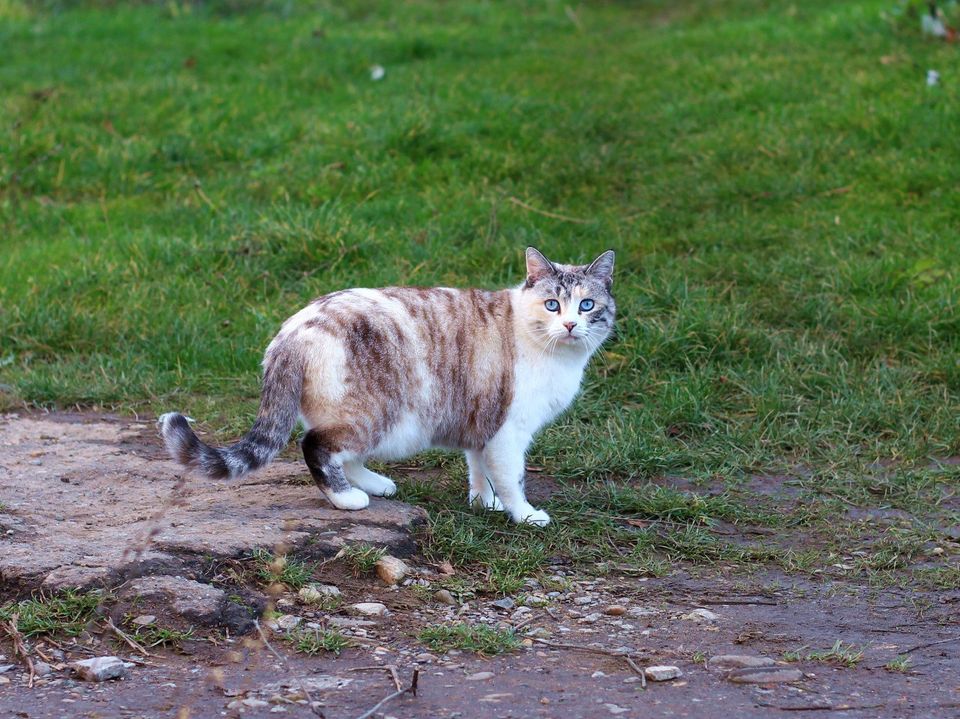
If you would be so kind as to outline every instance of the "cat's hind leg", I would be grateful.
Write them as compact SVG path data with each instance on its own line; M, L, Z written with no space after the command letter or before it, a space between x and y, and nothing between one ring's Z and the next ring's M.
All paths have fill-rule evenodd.
M483 460L482 452L474 450L465 450L465 454L469 472L469 487L468 503L496 511L503 511L504 507L495 492L493 484Z
M314 428L305 433L301 445L306 463L317 486L334 506L340 509L357 510L366 508L369 503L369 497L365 491L351 485L345 476L344 467L331 453L324 440L323 433Z
M363 466L363 462L356 460L343 462L343 469L347 480L350 484L372 496L381 496L386 497L394 495L397 491L397 486L392 480Z

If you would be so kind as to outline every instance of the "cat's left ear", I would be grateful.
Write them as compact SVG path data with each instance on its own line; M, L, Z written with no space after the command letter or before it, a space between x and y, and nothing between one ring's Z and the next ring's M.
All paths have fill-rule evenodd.
M611 287L614 267L615 254L613 250L607 250L596 259L586 268L585 273L604 282L607 287Z
M527 285L529 287L545 277L555 274L556 270L554 266L543 254L533 247L528 247L526 251Z

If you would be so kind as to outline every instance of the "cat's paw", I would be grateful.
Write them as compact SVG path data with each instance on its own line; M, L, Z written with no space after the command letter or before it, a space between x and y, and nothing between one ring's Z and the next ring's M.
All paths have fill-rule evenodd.
M372 496L388 497L397 493L397 486L391 479L361 466L348 464L343 467L348 481L357 488Z
M340 492L325 491L324 494L333 505L338 509L351 510L358 510L366 508L369 504L369 497L367 493L360 489L352 487L350 489Z
M531 506L518 512L513 513L514 522L528 524L541 527L548 525L550 521L549 515L544 511L536 509Z
M471 492L468 499L469 505L479 507L493 511L504 511L505 508L500 500L495 494L488 496L481 494Z

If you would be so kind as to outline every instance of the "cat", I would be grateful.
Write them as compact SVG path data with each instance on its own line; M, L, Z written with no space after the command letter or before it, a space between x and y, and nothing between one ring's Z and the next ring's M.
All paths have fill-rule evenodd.
M341 290L316 299L286 321L265 351L261 403L252 429L234 445L216 449L200 441L183 414L167 412L157 422L171 457L214 478L238 477L269 463L288 441L299 418L306 428L301 444L307 467L319 488L336 508L358 510L368 506L369 495L389 496L397 492L394 481L363 466L367 459L396 460L434 446L464 450L469 472L469 503L507 512L512 521L544 526L551 518L526 500L524 489L525 453L536 433L570 405L579 389L587 362L612 332L616 310L612 290L614 251L608 250L587 266L556 265L533 247L526 249L526 278L518 288L501 290L401 287Z

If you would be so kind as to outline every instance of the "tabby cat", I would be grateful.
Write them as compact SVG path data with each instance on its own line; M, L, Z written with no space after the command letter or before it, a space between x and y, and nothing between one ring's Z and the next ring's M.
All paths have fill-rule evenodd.
M213 449L199 439L181 413L160 416L159 426L169 452L178 461L211 477L238 477L269 463L288 441L298 419L306 426L301 448L314 481L336 508L356 510L367 507L370 495L389 496L396 492L394 481L363 466L368 459L397 460L433 446L464 450L469 469L469 501L490 509L505 510L514 521L546 526L550 516L525 500L524 454L536 433L570 405L578 391L587 361L612 331L616 306L611 291L615 253L607 250L588 266L555 265L533 247L526 250L527 278L518 288L502 290L396 287L381 289L349 289L322 296L288 319L265 351L261 404L252 429L234 445Z

